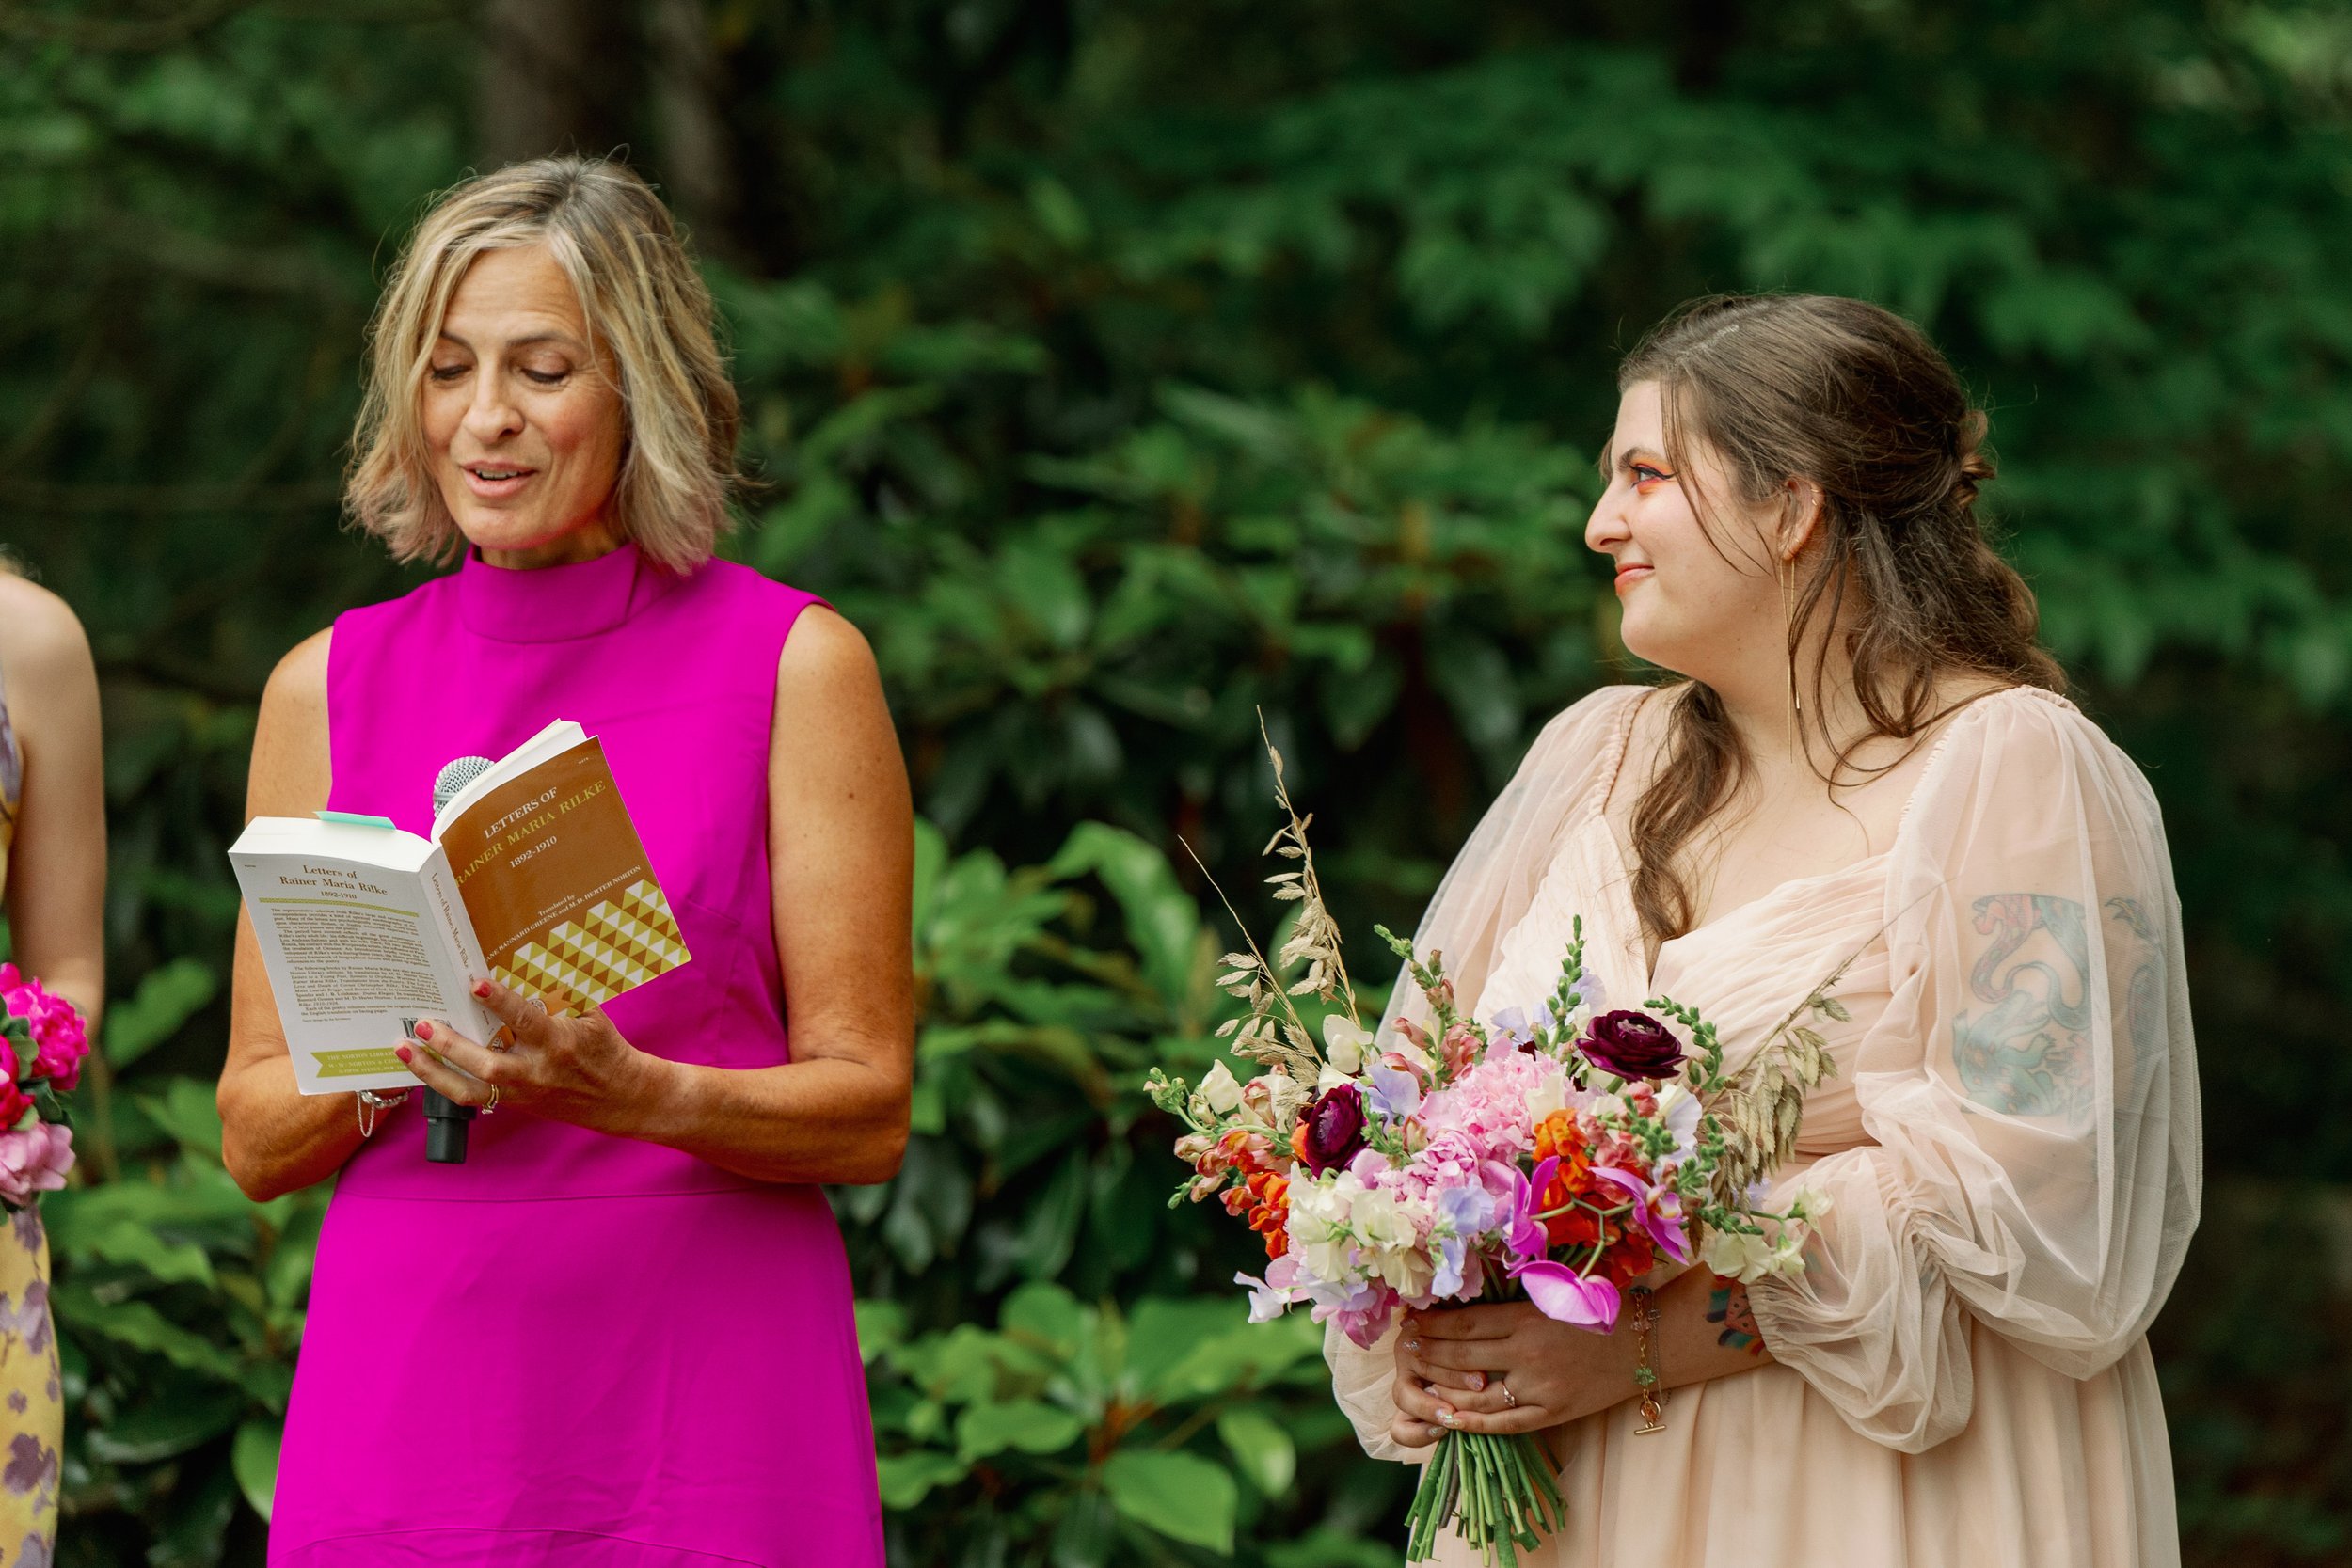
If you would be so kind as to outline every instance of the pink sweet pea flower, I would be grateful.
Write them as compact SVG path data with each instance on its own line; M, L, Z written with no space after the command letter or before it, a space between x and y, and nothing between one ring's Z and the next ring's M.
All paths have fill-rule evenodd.
M37 1121L25 1129L0 1132L0 1200L16 1209L29 1205L35 1193L60 1190L74 1162L71 1129L61 1124Z
M1613 1330L1622 1302L1617 1287L1603 1277L1582 1277L1565 1264L1549 1261L1516 1264L1508 1272L1526 1291L1530 1301L1545 1315L1558 1321L1605 1333Z
M1688 1264L1693 1258L1677 1190L1670 1186L1654 1186L1630 1172L1613 1166L1597 1165L1592 1168L1593 1177L1619 1187L1632 1198L1635 1219L1661 1254L1677 1263Z

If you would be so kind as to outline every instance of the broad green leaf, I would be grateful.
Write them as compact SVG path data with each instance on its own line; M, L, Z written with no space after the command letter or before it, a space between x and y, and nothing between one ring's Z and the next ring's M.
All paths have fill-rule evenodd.
M185 1453L235 1426L244 1403L236 1390L225 1388L194 1389L174 1386L175 1397L118 1413L87 1437L93 1455L115 1464L136 1465L151 1464Z
M856 1333L863 1360L869 1365L902 1343L906 1338L908 1323L905 1306L898 1302L860 1298L854 1305Z
M1256 1406L1235 1406L1220 1414L1216 1428L1239 1471L1263 1494L1270 1497L1284 1496L1295 1476L1296 1448L1289 1432L1272 1415Z
M1295 1366L1312 1360L1322 1353L1323 1330L1304 1313L1293 1313L1264 1323L1240 1325L1194 1341L1147 1377L1145 1386L1166 1401L1208 1397L1238 1387L1263 1387ZM1144 1319L1139 1309L1137 1320L1140 1342Z
M103 1302L85 1287L62 1284L52 1297L60 1329L78 1335L100 1337L135 1349L157 1354L182 1367L232 1382L239 1377L238 1358L214 1342L164 1318L151 1304L142 1300Z
M162 1096L136 1096L141 1108L183 1148L217 1162L221 1154L222 1126L213 1087L191 1078L173 1078Z
M1034 1400L1019 1400L1003 1402L982 1402L968 1406L957 1419L956 1431L959 1457L968 1463L996 1454L1009 1448L1031 1454L1056 1453L1078 1439L1084 1433L1084 1423L1069 1411Z
M962 1479L969 1467L950 1455L931 1449L916 1449L901 1454L881 1456L877 1463L881 1498L885 1508L897 1511L913 1510L935 1487L951 1484Z
M283 1436L282 1421L248 1420L239 1427L232 1445L232 1465L238 1483L249 1504L265 1523L271 1520Z
M212 1264L203 1248L192 1242L168 1240L136 1221L119 1217L98 1227L75 1231L71 1252L110 1262L141 1268L160 1282L215 1283Z
M1175 1540L1230 1556L1232 1549L1238 1488L1230 1471L1190 1452L1120 1449L1104 1463L1103 1477L1106 1493L1121 1514Z
M1064 1359L1075 1354L1088 1334L1091 1313L1065 1288L1050 1281L1035 1281L1019 1287L1007 1299L999 1313L1000 1329L1008 1336L1027 1338L1043 1345Z
M262 1275L267 1299L275 1307L291 1308L305 1296L314 1270L319 1236L326 1207L326 1193L316 1189L294 1196L299 1206L291 1212L272 1248Z
M1084 1151L1073 1152L1032 1201L1015 1244L1021 1272L1034 1281L1058 1276L1071 1258L1083 1216L1088 1185L1088 1160Z
M1141 957L1145 975L1163 997L1174 1003L1187 994L1198 962L1196 935L1201 924L1199 907L1178 882L1167 857L1157 848L1131 832L1101 823L1081 823L1070 835L1049 867L1057 878L1093 873L1119 901L1127 924L1128 936Z
M108 1062L119 1068L129 1066L169 1038L218 992L218 976L210 966L193 958L176 958L145 974L132 997L111 1003L103 1022L103 1050Z

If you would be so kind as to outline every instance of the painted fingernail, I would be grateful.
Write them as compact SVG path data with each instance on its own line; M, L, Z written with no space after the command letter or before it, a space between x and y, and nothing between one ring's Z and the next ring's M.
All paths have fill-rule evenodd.
M491 992L492 987L488 981L476 981L472 988L473 994L478 998L487 998Z
M1473 1391L1483 1390L1486 1381L1482 1373L1472 1372L1470 1376L1470 1383Z
M435 1037L435 1032L432 1024L428 1022L420 1022L416 1026L416 1037L421 1040L429 1040Z
M413 1052L406 1046L396 1047L394 1054L405 1066L413 1061Z
M1457 1426L1459 1419L1457 1415L1453 1409L1440 1406L1438 1413L1438 1418L1441 1423L1450 1428Z

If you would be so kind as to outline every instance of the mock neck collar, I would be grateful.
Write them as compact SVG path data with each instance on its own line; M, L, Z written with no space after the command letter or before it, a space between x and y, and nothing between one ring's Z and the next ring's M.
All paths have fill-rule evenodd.
M653 594L648 573L641 572L639 549L632 541L596 558L580 562L534 568L500 568L483 561L478 550L469 547L456 578L460 615L468 629L484 638L509 642L549 642L591 637L616 627Z

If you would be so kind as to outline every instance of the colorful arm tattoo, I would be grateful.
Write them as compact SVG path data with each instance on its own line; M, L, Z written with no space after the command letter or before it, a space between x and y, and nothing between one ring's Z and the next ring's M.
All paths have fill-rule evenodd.
M1739 1280L1714 1275L1706 1321L1724 1325L1719 1335L1719 1343L1727 1348L1744 1351L1760 1358L1765 1349L1758 1326L1753 1315L1745 1284Z

